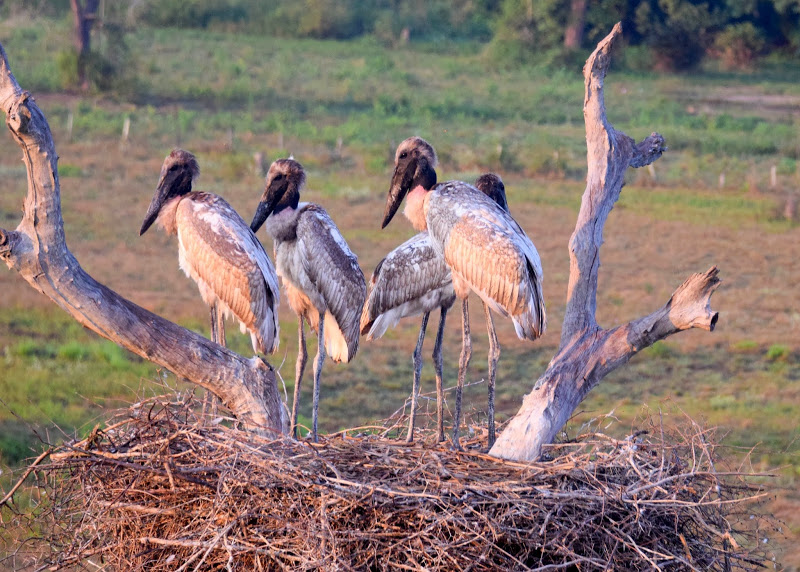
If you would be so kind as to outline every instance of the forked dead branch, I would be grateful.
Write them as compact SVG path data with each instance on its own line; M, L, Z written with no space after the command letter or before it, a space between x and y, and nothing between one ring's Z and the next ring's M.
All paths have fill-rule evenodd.
M691 328L713 330L719 315L710 309L710 297L719 284L716 267L690 277L678 288L663 307L650 315L611 329L602 329L596 322L596 299L604 225L610 212L620 195L627 169L645 166L658 159L666 148L663 137L655 132L638 144L625 134L614 129L607 119L604 98L604 82L610 63L613 44L621 35L621 25L617 24L609 35L601 41L584 66L585 89L584 110L587 146L587 183L575 229L569 243L570 267L566 309L559 349L545 372L535 384L532 392L525 397L522 407L507 425L490 452L493 456L517 460L535 460L540 457L543 446L551 442L589 392L609 373L624 364L637 352L674 333Z

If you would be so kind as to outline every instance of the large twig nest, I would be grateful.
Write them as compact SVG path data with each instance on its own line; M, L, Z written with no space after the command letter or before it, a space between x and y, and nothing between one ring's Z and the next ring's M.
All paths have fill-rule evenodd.
M125 411L105 429L52 454L48 465L39 469L39 486L45 486L51 503L37 518L51 551L38 561L51 570L79 565L118 570L273 570L277 569L374 570L523 570L532 569L703 570L756 569L767 560L759 519L750 517L754 502L763 495L745 474L717 472L709 437L694 424L691 433L664 438L661 428L620 441L595 433L553 448L548 462L525 464L504 462L480 453L454 452L443 446L404 443L373 436L327 438L319 446L287 439L268 441L249 433L197 419L190 400L156 398Z

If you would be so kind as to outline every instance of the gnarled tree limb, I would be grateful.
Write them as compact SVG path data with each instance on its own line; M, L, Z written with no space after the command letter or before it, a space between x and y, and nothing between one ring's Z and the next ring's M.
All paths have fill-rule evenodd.
M559 349L543 375L536 383L532 392L525 397L521 409L510 421L490 451L490 455L515 460L535 460L541 455L542 447L552 441L583 399L607 374L624 364L637 352L674 333L691 328L714 329L719 314L710 309L710 297L720 283L716 266L701 274L694 274L681 285L662 308L648 316L610 330L601 329L596 322L596 299L603 228L610 212L620 195L627 168L645 166L658 159L666 148L663 137L654 132L639 144L625 134L614 129L607 120L603 89L613 43L621 33L621 25L617 24L609 35L601 41L584 66L585 88L584 110L587 145L587 183L574 232L569 242L570 266L566 309Z
M0 257L32 286L55 302L81 324L138 355L170 370L176 374L215 393L232 412L249 427L260 432L280 434L288 432L288 419L277 389L276 378L271 368L258 357L247 359L138 306L96 281L83 270L66 245L62 216L56 152L48 122L31 95L20 87L10 70L4 48L0 47L0 100L11 134L21 147L28 174L28 192L25 200L23 217L15 231L0 230Z

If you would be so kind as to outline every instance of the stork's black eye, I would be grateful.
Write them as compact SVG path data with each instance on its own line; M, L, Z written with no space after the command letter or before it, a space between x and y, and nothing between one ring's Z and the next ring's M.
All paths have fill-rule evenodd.
M404 151L400 154L399 158L402 159L406 158L408 155L408 153Z
M174 164L170 166L169 170L170 172L174 172L178 170L179 166L176 164Z
M277 181L282 181L284 177L285 176L281 173L280 173L276 175L274 180Z

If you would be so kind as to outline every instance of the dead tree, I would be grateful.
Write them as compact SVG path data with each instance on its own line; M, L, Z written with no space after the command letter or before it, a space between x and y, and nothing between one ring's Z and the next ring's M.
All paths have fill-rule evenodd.
M15 270L34 288L48 297L84 326L140 356L172 371L178 376L210 390L248 427L269 434L288 433L288 418L278 392L276 378L271 367L257 357L247 359L140 307L96 281L83 270L66 245L61 211L57 156L49 125L31 95L20 87L10 70L4 48L0 47L0 100L11 134L21 148L28 173L28 188L22 220L13 232L0 228L0 257L11 269Z
M623 133L615 130L606 117L603 88L614 40L621 34L621 25L617 24L609 35L601 41L584 66L585 88L584 111L586 130L588 169L587 182L575 230L569 243L570 267L566 310L559 348L544 374L536 382L532 392L525 397L521 409L509 422L490 451L492 456L517 460L534 460L540 457L544 445L551 443L582 400L607 374L624 364L637 352L674 333L691 328L714 329L719 314L710 309L710 297L719 284L717 267L713 267L704 273L691 275L674 293L663 307L650 315L611 329L603 329L596 322L596 298L603 227L612 208L619 197L628 167L643 167L658 159L666 148L663 137L655 132L639 144Z

